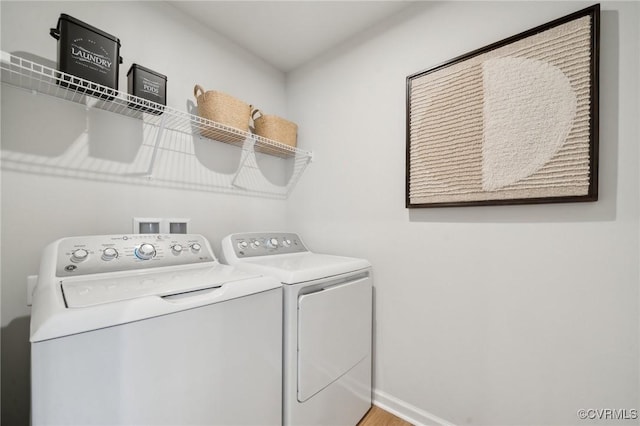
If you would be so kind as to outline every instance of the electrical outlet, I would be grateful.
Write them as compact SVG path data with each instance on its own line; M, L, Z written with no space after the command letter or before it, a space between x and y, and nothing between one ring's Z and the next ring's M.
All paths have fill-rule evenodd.
M184 234L188 233L188 225L190 218L143 218L133 217L133 234Z
M162 224L163 220L159 218L133 218L133 234L156 234L163 233L162 228Z
M185 218L171 218L169 219L165 219L167 232L173 234L184 234L188 233L188 224L191 219Z

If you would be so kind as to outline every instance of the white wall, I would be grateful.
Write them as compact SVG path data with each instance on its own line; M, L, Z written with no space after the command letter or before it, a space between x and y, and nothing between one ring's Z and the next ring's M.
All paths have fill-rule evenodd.
M62 236L90 234L131 233L133 217L191 217L191 231L204 234L217 250L221 238L228 233L251 230L284 228L286 205L284 201L160 187L146 186L130 178L115 183L108 177L89 179L57 176L49 173L13 171L3 167L2 178L2 377L2 422L13 425L28 424L29 382L29 310L26 306L26 276L37 273L41 249L48 243ZM126 72L134 61L168 76L168 106L187 111L187 103L193 100L193 87L196 82L208 89L221 90L276 114L285 115L285 82L283 74L214 33L185 17L171 6L157 2L2 2L0 3L2 46L4 51L37 56L56 65L56 41L49 36L49 28L55 26L60 13L67 13L121 38L124 63L120 67L119 88L126 90ZM67 152L74 138L89 124L91 137L104 136L91 131L91 126L114 125L96 145L93 139L91 160L99 161L97 157L114 159L125 165L140 147L141 124L131 124L130 120L85 112L84 108L2 86L2 138L3 156L38 155L47 160ZM219 155L229 154L229 146L210 141L211 147L203 146L199 160L205 164L221 166Z
M602 3L600 114L600 199L597 203L405 210L405 76L591 5L584 2L427 2L418 4L288 75L287 88L290 115L300 124L300 139L317 159L301 181L289 202L288 223L316 250L365 257L373 263L376 294L375 374L376 400L414 420L431 424L441 419L457 424L497 425L502 424L581 424L576 413L579 408L637 408L640 399L639 352L638 145L639 3Z

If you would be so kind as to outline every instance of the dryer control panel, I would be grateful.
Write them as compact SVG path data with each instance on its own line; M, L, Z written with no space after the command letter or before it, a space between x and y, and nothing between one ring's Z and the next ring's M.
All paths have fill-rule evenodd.
M223 241L223 245L232 245L236 258L242 258L271 255L304 252L308 251L297 234L293 233L277 233L253 233L233 234Z
M122 235L115 235L70 237L58 240L57 251L56 276L63 277L119 271L212 262L217 261L208 242L203 236L196 234L136 234Z

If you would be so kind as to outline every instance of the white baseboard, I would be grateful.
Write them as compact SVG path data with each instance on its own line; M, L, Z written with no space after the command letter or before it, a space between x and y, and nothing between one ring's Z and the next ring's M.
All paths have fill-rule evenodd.
M378 390L374 390L373 404L394 415L416 426L454 426L454 424L439 417L418 408L386 393Z

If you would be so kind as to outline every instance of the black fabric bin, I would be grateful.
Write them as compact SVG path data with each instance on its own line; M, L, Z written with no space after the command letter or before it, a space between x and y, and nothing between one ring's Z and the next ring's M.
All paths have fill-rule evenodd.
M107 99L113 99L116 93L112 90L99 90L92 82L116 90L118 89L119 64L123 62L119 54L120 42L118 38L66 14L61 14L58 20L57 27L50 30L50 35L58 40L57 58L59 71L90 81L88 82L80 82L65 76L64 80L71 83L61 82L60 84L71 89L78 90Z
M166 93L167 77L155 71L134 63L130 68L127 74L128 89L128 93L142 99L154 102L166 107ZM132 108L155 114L162 114L163 108L153 105L147 104L147 107L129 101L129 107Z

